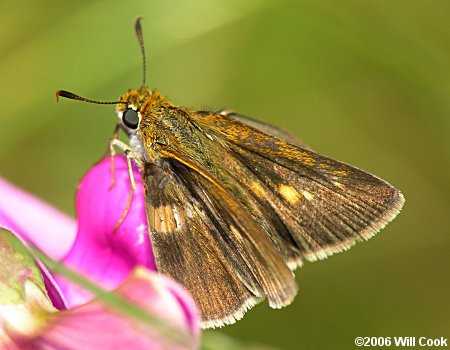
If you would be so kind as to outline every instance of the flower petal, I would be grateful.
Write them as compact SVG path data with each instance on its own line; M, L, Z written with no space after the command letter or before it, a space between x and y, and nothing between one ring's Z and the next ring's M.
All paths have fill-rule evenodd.
M95 301L61 314L55 324L44 337L53 341L53 336L64 341L63 345L70 348L70 344L83 344L83 349L96 349L100 348L117 349L194 349L198 347L200 331L200 321L198 311L191 297L179 286L173 281L166 277L142 268L137 268L132 275L118 290L118 294L135 303L145 310L167 322L180 330L180 334L184 333L189 336L189 343L184 346L179 345L161 335L152 327L147 324L140 323L131 317L108 310L101 302Z
M133 173L136 184L129 210L122 224L114 232L114 227L126 209L128 196L131 192L131 187L126 160L124 156L118 156L114 158L115 172L115 183L111 187L111 159L107 157L90 169L80 183L77 194L76 203L78 222L78 230L76 239L71 250L64 260L64 264L108 290L114 289L126 278L136 265L141 265L151 269L156 269L147 226L144 196L144 189L138 168L133 167ZM69 282L63 278L57 277L58 282L70 306L80 305L88 301L91 297L90 293L85 293L82 288Z
M197 349L199 345L200 329L200 321L198 312L193 301L190 296L173 282L163 275L141 268L137 268L132 275L117 291L119 295L136 304L141 310L145 310L158 319L178 330L178 338L183 339L185 343L180 343L162 333L153 325L127 314L111 310L111 307L98 300L94 300L89 303L73 309L54 314L48 327L39 335L22 345L24 349L77 349L81 348L86 350L109 349L133 349L137 350L170 349Z
M33 196L17 188L5 180L0 177L0 227L10 230L28 242L32 243L48 255L57 260L66 255L75 239L76 225L75 221L66 215Z
M102 299L96 299L87 304L72 309L59 312L52 306L45 292L43 280L38 267L29 253L19 240L8 232L0 231L0 261L7 269L0 270L0 348L5 349L39 350L81 349L194 349L198 348L200 332L200 320L198 311L191 297L179 286L169 278L143 268L136 268L129 277L114 294L102 293ZM162 331L161 325L177 331L172 336ZM120 301L111 297L116 295L121 296Z

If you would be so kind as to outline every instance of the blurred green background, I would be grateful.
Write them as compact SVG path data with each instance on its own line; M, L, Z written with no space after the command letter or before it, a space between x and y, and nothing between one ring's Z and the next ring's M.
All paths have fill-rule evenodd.
M260 344L279 349L352 349L355 336L403 336L450 337L450 227L449 223L450 105L450 4L449 0L293 1L261 0L67 1L40 1L2 1L0 29L0 175L73 215L73 196L77 183L86 170L104 154L115 123L113 106L97 106L65 100L56 105L55 90L64 89L98 100L114 100L128 88L141 86L141 59L133 27L135 16L145 16L143 26L149 64L149 87L156 87L176 103L198 109L216 109L227 107L291 131L318 152L352 164L380 176L402 190L407 200L403 212L377 237L346 252L317 263L308 263L296 273L301 289L293 305L281 310L270 310L267 304L257 306L235 325L216 331L205 331L205 349L249 348L264 349Z

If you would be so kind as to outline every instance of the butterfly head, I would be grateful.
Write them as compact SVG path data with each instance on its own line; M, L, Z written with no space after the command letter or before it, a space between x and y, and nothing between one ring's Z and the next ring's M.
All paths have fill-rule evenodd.
M128 134L134 133L139 129L139 125L142 118L142 109L145 103L150 99L152 95L152 91L145 87L138 89L130 89L118 99L122 102L116 105L116 113L123 128Z

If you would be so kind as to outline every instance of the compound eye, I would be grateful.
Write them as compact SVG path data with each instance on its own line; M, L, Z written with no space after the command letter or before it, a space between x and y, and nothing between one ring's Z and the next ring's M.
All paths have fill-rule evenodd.
M122 120L125 126L133 130L138 128L139 122L139 118L138 114L134 109L130 108L129 108L123 113Z

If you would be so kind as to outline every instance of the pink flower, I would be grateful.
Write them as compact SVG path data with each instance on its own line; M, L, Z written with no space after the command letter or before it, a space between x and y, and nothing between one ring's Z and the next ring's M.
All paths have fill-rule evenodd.
M76 198L77 222L37 199L0 179L0 226L9 230L25 241L32 244L53 258L81 274L103 288L109 290L138 305L138 309L142 309L189 335L189 344L178 345L145 322L113 310L101 300L93 299L92 294L62 275L52 277L41 264L40 273L45 284L45 294L31 293L28 299L22 300L6 313L5 305L11 306L0 297L0 345L3 332L8 335L10 349L20 348L25 349L97 349L101 348L116 349L189 349L198 347L199 333L199 316L192 298L174 281L157 273L147 229L143 187L138 169L132 169L137 183L128 214L117 230L112 230L125 209L130 186L125 158L121 156L115 158L115 184L111 187L110 159L106 158L92 168L81 181ZM13 320L22 315L18 310L28 310L25 319L34 326L21 328ZM26 290L27 272L29 268L24 268L15 274L21 286ZM0 255L0 263L6 258Z

